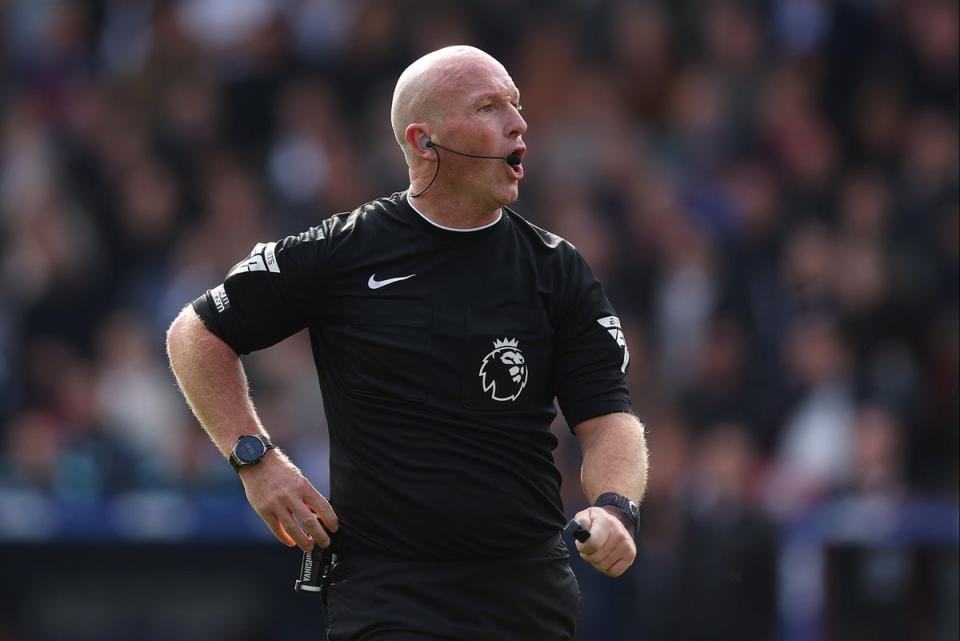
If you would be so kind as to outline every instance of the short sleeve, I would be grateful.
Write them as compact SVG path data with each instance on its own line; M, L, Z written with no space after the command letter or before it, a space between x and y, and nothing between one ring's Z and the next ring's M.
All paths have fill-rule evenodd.
M232 268L222 283L193 301L193 307L209 331L218 336L238 354L244 354L273 345L306 327L316 318L323 304L326 244L323 226L318 226L296 236L291 236L277 242L258 243L249 255Z
M564 263L561 275L560 298L557 302L554 355L556 393L560 407L571 430L580 423L591 418L617 412L633 413L625 378L629 365L629 354L620 321L602 286L578 251L570 247L571 253Z

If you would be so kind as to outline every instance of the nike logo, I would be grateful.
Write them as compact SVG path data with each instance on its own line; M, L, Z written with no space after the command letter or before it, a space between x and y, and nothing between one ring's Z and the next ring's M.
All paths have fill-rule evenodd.
M375 273L370 276L368 283L368 287L371 289L378 289L388 285L414 277L415 274L376 281Z

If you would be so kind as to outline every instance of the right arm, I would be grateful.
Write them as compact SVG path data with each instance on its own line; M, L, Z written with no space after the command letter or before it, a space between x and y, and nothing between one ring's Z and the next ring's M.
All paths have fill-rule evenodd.
M208 330L192 306L188 305L179 314L167 332L167 350L172 370L187 401L201 425L224 456L228 457L238 437L245 434L268 436L257 415L249 395L246 376L239 358L232 348ZM240 475L249 502L279 540L289 546L297 545L305 551L311 550L315 542L322 547L328 546L330 541L325 529L333 533L338 529L337 517L329 503L279 449L271 449L259 464L241 468Z

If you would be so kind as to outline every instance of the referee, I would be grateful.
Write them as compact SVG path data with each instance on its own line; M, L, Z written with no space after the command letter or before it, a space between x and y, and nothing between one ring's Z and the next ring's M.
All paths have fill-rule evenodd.
M519 92L501 63L476 48L456 45L430 53L410 65L397 81L391 112L393 130L409 167L410 188L334 216L298 235L258 245L226 277L181 312L168 331L168 354L180 387L202 426L239 473L250 503L281 542L307 550L334 545L325 594L330 641L558 641L572 639L581 597L560 532L564 525L559 475L551 455L558 442L550 431L555 397L583 450L582 485L592 506L574 517L591 535L576 547L583 558L605 575L620 576L634 561L638 503L646 486L647 456L643 427L633 415L624 379L629 357L617 315L584 259L570 243L529 223L506 206L517 199L525 152ZM324 498L270 439L252 405L239 355L268 347L307 327L330 428L331 497Z

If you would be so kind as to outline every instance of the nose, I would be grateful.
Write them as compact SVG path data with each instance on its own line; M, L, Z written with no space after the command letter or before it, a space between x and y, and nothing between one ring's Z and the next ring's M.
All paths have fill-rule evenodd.
M520 112L516 107L511 106L512 113L511 130L509 136L512 138L522 136L527 130L527 124Z

